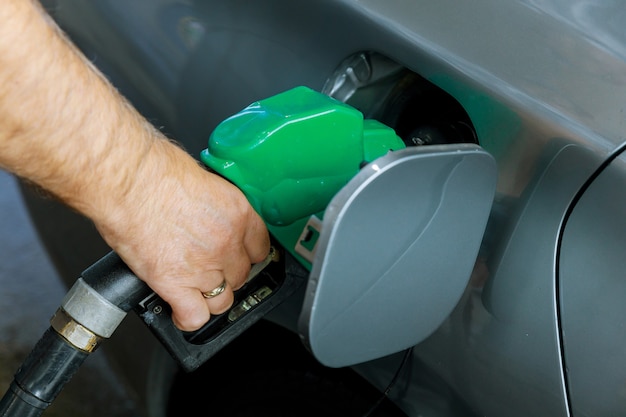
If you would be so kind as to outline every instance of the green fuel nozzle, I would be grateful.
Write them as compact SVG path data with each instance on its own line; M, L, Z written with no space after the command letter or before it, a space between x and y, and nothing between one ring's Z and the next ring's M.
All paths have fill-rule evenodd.
M405 148L404 143L392 129L374 120L364 120L363 115L357 109L306 87L297 87L279 94L254 103L222 122L210 136L207 148L201 154L202 162L240 188L266 223L269 229L285 248L291 251L310 216L315 215L321 218L326 207L334 195L366 164L390 151Z

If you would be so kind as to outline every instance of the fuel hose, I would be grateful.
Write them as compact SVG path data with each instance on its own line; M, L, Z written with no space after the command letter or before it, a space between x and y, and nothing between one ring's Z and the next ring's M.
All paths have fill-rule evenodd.
M78 370L84 361L100 344L104 340L110 337L129 311L152 293L148 286L132 273L116 253L111 252L83 272L63 300L60 307L51 319L51 325L42 336L16 373L8 390L0 402L0 417L29 417L40 416L53 401Z

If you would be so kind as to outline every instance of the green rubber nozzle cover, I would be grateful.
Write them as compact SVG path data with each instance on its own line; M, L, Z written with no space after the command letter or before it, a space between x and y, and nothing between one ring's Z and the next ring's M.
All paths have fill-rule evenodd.
M364 120L362 114L354 108L306 87L298 87L257 102L220 123L209 138L208 148L201 153L201 159L207 166L232 182L242 190L252 205L268 224L279 226L288 225L298 220L323 211L332 198L359 170L362 165L392 150L404 148L404 144L391 128L373 120Z

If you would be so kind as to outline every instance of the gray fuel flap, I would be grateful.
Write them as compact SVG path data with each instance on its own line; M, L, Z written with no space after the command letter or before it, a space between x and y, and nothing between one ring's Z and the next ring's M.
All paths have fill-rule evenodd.
M299 332L304 342L320 362L331 367L349 366L392 354L417 344L431 334L452 311L465 289L474 266L494 197L497 173L494 159L477 145L455 144L438 146L413 147L391 152L367 165L335 196L326 209L314 255L299 324Z

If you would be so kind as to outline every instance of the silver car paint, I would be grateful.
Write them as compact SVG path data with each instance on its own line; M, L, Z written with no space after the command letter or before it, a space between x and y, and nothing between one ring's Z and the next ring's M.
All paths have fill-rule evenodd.
M497 202L472 282L454 313L431 338L417 347L414 354L445 379L479 415L616 415L626 409L623 387L624 363L592 346L581 354L569 351L568 343L577 344L576 323L590 319L587 311L567 307L569 290L579 297L588 293L589 274L575 274L579 264L562 259L560 281L577 280L579 285L563 288L564 308L561 319L556 274L558 250L565 215L584 184L624 142L624 103L626 95L626 35L623 24L626 10L619 1L515 1L477 0L472 2L415 0L307 1L196 1L152 0L83 2L74 0L47 1L54 15L85 52L153 122L181 141L193 155L199 153L216 123L253 101L301 84L320 89L339 61L360 50L375 50L410 68L451 94L464 106L475 125L482 146L496 158L499 170ZM589 400L598 394L599 386L589 381L590 372L575 371L588 352L600 369L612 369L614 385L602 387L604 402ZM388 382L397 360L389 358L357 367L361 372L382 388ZM421 406L415 402L417 387L408 385L404 391L397 391L394 398L409 415L419 416ZM608 348L624 346L624 334L614 330L603 343ZM579 249L587 243L580 239L570 245ZM599 206L591 217L602 215L605 206ZM612 244L624 248L623 236ZM597 186L609 194L610 184ZM565 335L558 329L562 319Z

